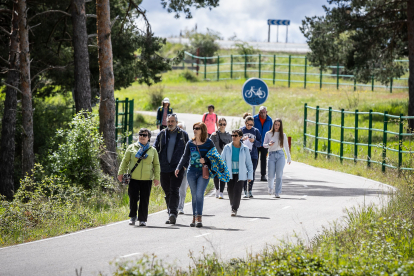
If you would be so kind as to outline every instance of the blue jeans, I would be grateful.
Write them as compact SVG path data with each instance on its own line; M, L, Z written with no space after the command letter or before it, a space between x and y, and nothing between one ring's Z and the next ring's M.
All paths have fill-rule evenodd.
M209 182L209 179L204 179L202 176L202 171L200 170L189 170L187 173L187 180L190 187L192 198L192 202L193 214L194 216L198 215L202 215L204 199L204 194L206 189Z
M275 151L269 152L268 159L268 187L273 190L274 181L276 176L275 195L280 195L282 191L282 181L283 171L285 164L285 155L283 150L277 150L279 151Z

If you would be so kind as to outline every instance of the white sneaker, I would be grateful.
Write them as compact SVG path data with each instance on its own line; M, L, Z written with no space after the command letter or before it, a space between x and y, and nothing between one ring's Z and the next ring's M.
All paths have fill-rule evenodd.
M280 198L280 195L276 194L275 193L274 198Z
M223 198L223 193L219 193L219 199L223 199L224 197Z
M131 217L129 221L129 225L135 225L136 219L136 217Z
M273 194L273 189L272 188L268 188L268 192L270 196L271 195Z
M146 226L146 222L142 221L140 221L139 224L139 226Z
M184 211L181 209L179 209L178 212L178 214L184 214Z
M246 190L245 192L244 190L244 194L243 198L249 198L249 197Z
M216 189L216 198L219 198L219 191L220 190Z

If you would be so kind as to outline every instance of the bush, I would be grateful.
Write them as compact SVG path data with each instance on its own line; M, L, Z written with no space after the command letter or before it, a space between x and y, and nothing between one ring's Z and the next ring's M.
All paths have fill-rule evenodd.
M192 82L198 82L199 80L195 74L190 71L187 70L185 71L184 72L179 75L187 80L187 81Z
M198 33L193 33L189 36L190 42L190 46L187 50L193 55L197 55L197 49L199 49L199 56L205 57L209 57L214 55L220 48L218 44L214 41L220 39L219 33L216 32L212 30L207 29L207 33L206 34Z
M61 138L65 141L59 145L57 150L49 156L50 164L49 164L51 174L60 176L72 185L78 186L88 190L96 187L101 184L99 180L103 175L100 168L100 159L103 154L105 149L103 139L98 130L98 125L97 116L90 113L85 117L82 113L78 113L69 124L69 128L66 130L59 129L56 133L56 139Z
M153 90L150 93L150 103L149 103L152 110L154 110L158 108L161 104L161 103L164 98L164 94L163 96L164 89L163 87L159 87L159 89Z

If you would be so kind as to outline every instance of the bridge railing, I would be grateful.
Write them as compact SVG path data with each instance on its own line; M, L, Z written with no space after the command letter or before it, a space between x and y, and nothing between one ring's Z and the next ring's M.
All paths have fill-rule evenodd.
M340 161L347 160L360 161L367 162L368 167L372 164L377 164L381 165L384 172L386 167L402 170L414 171L414 167L413 158L414 150L412 150L414 133L409 131L404 132L404 126L409 119L414 119L414 116L391 115L386 112L381 113L372 111L366 112L338 110L330 108L311 107L306 104L304 106L304 121L303 144L304 149L308 150L314 153L316 159L320 153L330 158L332 156L340 158ZM360 126L361 122L369 124L366 126ZM310 111L314 119L310 120ZM326 119L323 123L322 118Z
M246 55L230 55L207 57L202 57L193 55L187 51L185 54L188 58L185 62L191 64L190 70L197 73L205 80L247 79L251 77L257 77L263 80L271 81L273 84L280 83L285 83L289 87L294 83L302 83L304 88L310 85L315 85L322 89L324 85L334 85L338 89L342 86L351 86L355 91L357 88L368 89L373 91L377 88L388 89L392 93L393 89L408 89L408 77L394 78L390 79L389 85L379 85L372 75L370 83L357 83L353 75L346 72L344 66L340 66L339 63L333 66L328 66L327 70L323 71L318 68L308 64L308 60L306 56L289 55L268 55L264 54ZM395 60L395 62L408 64L408 60ZM185 69L184 60L180 69Z

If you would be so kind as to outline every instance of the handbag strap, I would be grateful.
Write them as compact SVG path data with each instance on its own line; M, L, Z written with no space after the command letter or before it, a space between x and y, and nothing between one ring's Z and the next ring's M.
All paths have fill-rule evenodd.
M136 163L132 170L131 170L130 174L132 175L133 172L139 164L143 158L139 158ZM141 156L145 156L146 152L152 147L149 147L148 149L143 152Z
M201 154L199 150L198 146L195 141L194 145L195 144L200 156L200 159L201 157L202 159ZM203 162L202 164L204 164Z

